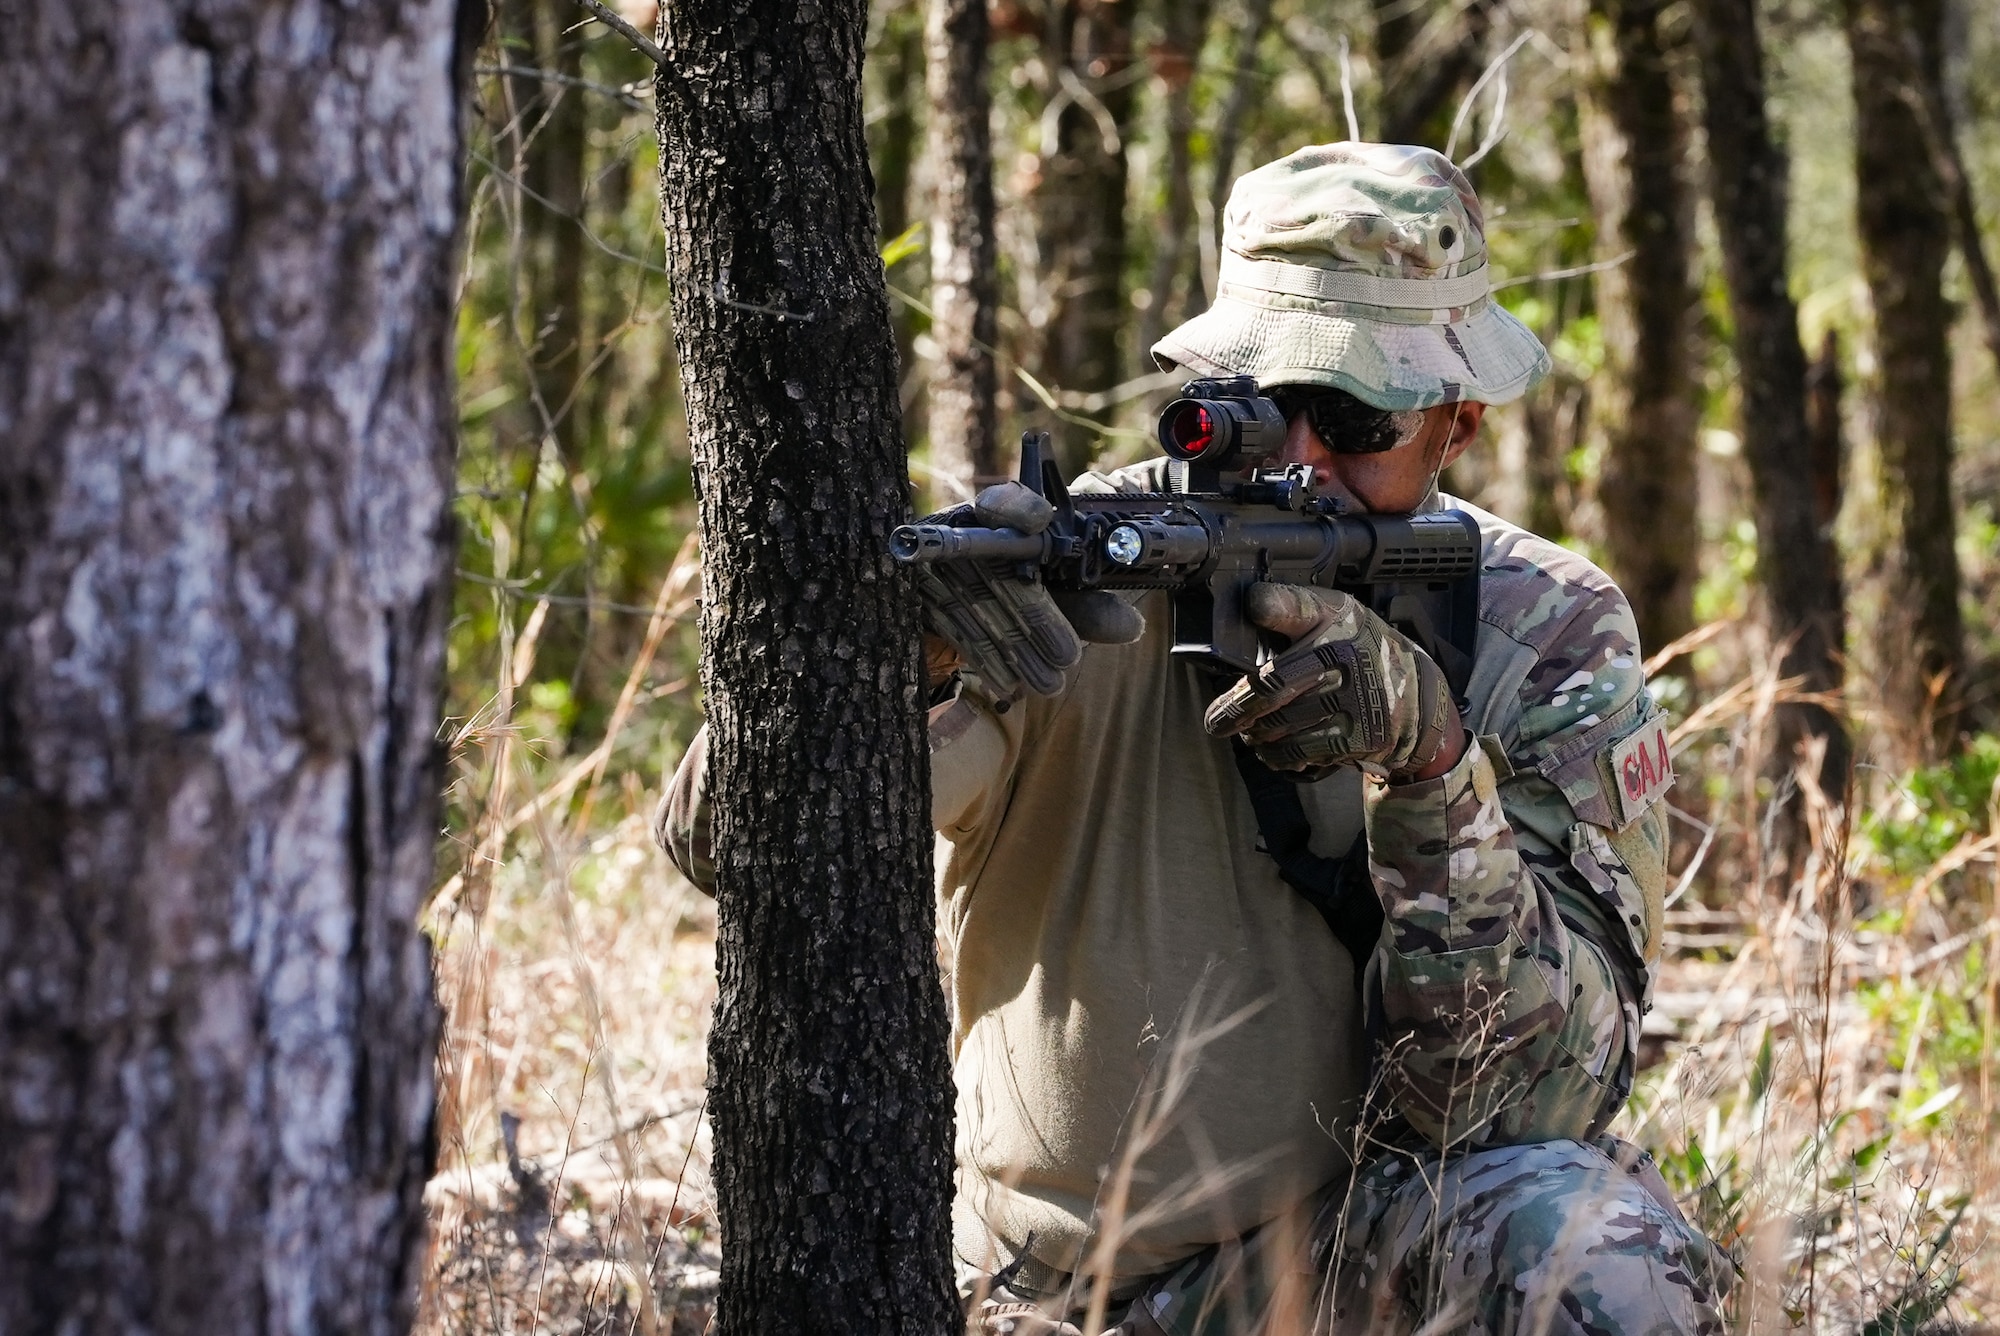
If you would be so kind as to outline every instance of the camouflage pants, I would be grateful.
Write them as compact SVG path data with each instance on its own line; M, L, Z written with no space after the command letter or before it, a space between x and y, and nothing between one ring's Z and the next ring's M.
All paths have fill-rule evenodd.
M1646 1154L1627 1144L1603 1137L1592 1143L1562 1140L1477 1151L1448 1159L1387 1155L1362 1170L1349 1190L1328 1194L1312 1223L1310 1249L1296 1246L1299 1231L1268 1228L1199 1255L1149 1287L1132 1309L1131 1332L1151 1336L1290 1336L1305 1332L1378 1336L1625 1336L1723 1332L1719 1306L1734 1274L1729 1260L1685 1221Z

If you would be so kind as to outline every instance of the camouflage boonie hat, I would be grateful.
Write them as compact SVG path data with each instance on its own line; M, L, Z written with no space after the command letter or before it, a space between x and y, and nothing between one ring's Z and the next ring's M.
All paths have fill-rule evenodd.
M1532 331L1491 299L1481 207L1466 177L1442 154L1424 147L1347 142L1304 148L1237 179L1226 208L1218 295L1209 310L1171 332L1150 350L1163 366L1177 364L1203 376L1253 374L1261 385L1318 384L1342 389L1381 409L1400 411L1468 400L1501 403L1517 398L1549 370L1550 358Z

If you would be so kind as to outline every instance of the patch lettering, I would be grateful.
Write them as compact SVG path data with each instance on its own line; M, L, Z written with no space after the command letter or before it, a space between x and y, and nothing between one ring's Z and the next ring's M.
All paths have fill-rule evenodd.
M1623 824L1628 825L1642 814L1672 786L1674 780L1665 715L1655 715L1614 747L1611 754L1612 771L1619 797Z

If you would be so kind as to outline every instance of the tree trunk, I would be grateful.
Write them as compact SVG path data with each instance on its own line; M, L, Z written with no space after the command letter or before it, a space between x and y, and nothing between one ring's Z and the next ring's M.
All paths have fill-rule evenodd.
M1873 308L1876 351L1875 417L1886 507L1895 517L1899 549L1885 606L1899 610L1899 620L1882 628L1885 636L1915 652L1884 654L1884 662L1908 666L1887 676L1891 717L1925 724L1930 748L1948 749L1956 733L1963 660L1951 477L1951 372L1948 341L1952 313L1943 293L1942 273L1952 234L1945 189L1921 119L1922 103L1913 93L1921 81L1940 82L1942 0L1845 0L1843 11L1852 58L1860 241Z
M1274 0L1246 0L1237 45L1234 78L1230 81L1218 121L1211 158L1210 211L1219 246L1227 197L1234 183L1245 118L1253 95L1261 97L1265 90L1257 77L1259 48L1270 20Z
M1497 7L1496 0L1468 0L1461 16L1450 12L1458 6L1426 6L1406 0L1370 0L1376 19L1376 52L1378 69L1380 142L1430 145L1442 150L1456 111L1457 96L1481 71L1481 53Z
M1120 348L1128 314L1122 275L1125 261L1126 144L1132 103L1131 84L1122 77L1131 61L1133 0L1051 0L1044 29L1044 58L1056 81L1047 94L1063 104L1055 120L1055 144L1044 143L1034 201L1044 310L1031 314L1042 319L1036 370L1068 391L1087 394L1112 388L1128 364ZM1086 426L1058 421L1052 431L1065 472L1079 471L1094 455L1099 436Z
M1596 275L1597 302L1607 357L1593 388L1594 431L1605 444L1598 491L1610 571L1633 602L1643 647L1656 651L1693 628L1693 590L1698 572L1696 457L1701 388L1695 377L1693 343L1697 298L1688 272L1695 242L1692 192L1683 174L1688 145L1660 22L1665 0L1590 0L1580 53L1590 74L1581 101L1585 172L1597 223L1600 260L1629 259Z
M1758 572L1784 675L1801 677L1809 691L1839 691L1845 615L1838 555L1829 528L1820 523L1807 486L1812 457L1806 419L1806 365L1786 276L1786 164L1770 133L1754 0L1696 0L1695 13L1712 195L1734 323L1744 455L1751 474L1758 543ZM1832 712L1815 704L1791 704L1779 709L1779 764L1789 765L1795 744L1811 735L1827 739L1820 780L1833 794L1843 791L1848 755L1844 729Z
M401 1333L412 1319L431 1146L434 1009L418 912L431 877L442 770L436 739L451 565L453 291L460 182L460 97L484 7L438 0L325 8L278 1L1 3L0 43L0 816L1 1102L0 1331Z
M936 188L931 222L932 334L939 348L930 386L930 434L934 467L969 490L1000 480L1003 466L998 443L997 369L993 350L997 339L997 252L987 64L989 33L984 0L929 0L926 33L930 155Z
M948 1253L953 1130L946 1011L936 965L918 609L911 583L888 556L888 534L908 510L894 358L863 133L860 78L866 7L853 0L786 17L723 0L678 0L666 6L666 65L656 83L667 243L705 557L702 633L718 908L719 993L708 1052L723 1266L716 1330L725 1336L772 1332L939 1335L959 1324Z
M1809 479L1816 523L1829 532L1837 521L1842 503L1845 454L1842 415L1843 378L1838 334L1830 328L1823 336L1821 352L1808 370L1806 383L1810 470Z
M546 433L554 440L564 467L573 476L583 465L581 442L586 424L577 400L585 368L586 235L583 216L587 160L587 93L574 84L544 84L545 110L526 145L524 179L529 195L521 202L534 243L529 280L533 378ZM570 81L582 78L582 35L568 30L574 20L543 5L527 16L528 30L521 36L540 67Z
M1144 371L1153 369L1148 350L1168 331L1187 318L1200 296L1193 176L1192 138L1195 128L1192 100L1193 82L1207 27L1209 0L1179 0L1164 7L1162 39L1152 59L1163 88L1165 155L1164 207L1157 232L1146 307L1139 313L1133 363Z
M925 76L925 0L898 0L888 7L876 39L874 88L885 110L870 127L870 161L875 171L875 200L879 240L884 243L902 236L920 216L914 204L916 169L923 131L919 111ZM907 414L906 432L921 434L929 406L913 397L920 383L912 375L916 362L914 351L920 313L899 304L890 311ZM900 289L922 291L921 256L912 256L898 272Z

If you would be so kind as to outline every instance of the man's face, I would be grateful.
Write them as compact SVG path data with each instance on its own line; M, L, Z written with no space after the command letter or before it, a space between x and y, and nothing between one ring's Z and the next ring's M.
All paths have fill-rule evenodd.
M1423 410L1421 426L1393 448L1373 454L1337 454L1327 448L1302 412L1292 417L1281 458L1284 464L1305 463L1312 467L1320 493L1345 499L1357 513L1407 514L1423 501L1436 474L1458 458L1476 435L1486 405L1470 401Z

